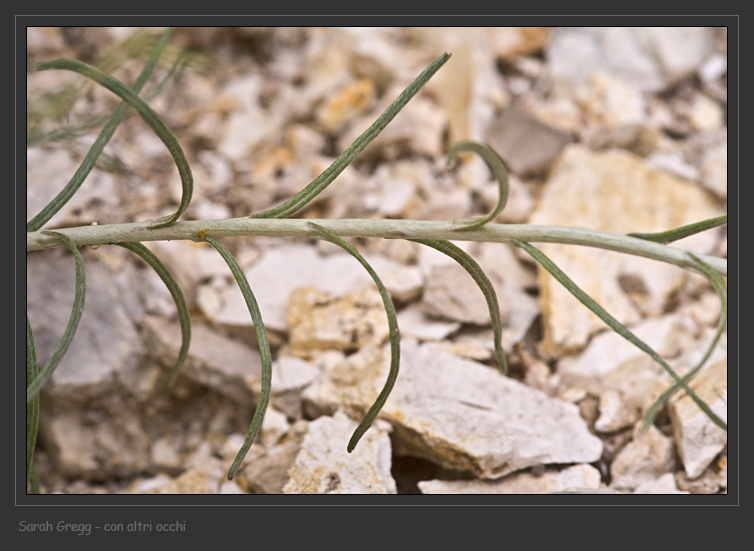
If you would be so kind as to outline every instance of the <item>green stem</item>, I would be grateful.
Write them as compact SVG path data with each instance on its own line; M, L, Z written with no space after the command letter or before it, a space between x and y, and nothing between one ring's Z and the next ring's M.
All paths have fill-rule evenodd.
M196 240L200 231L216 237L251 236L298 237L317 237L309 222L314 222L342 237L362 237L489 242L509 242L513 240L534 243L559 243L599 248L658 260L700 273L700 269L685 250L617 233L568 227L504 224L488 224L478 229L458 231L458 223L451 221L433 221L358 219L327 220L323 219L254 219L242 218L219 220L182 221L167 227L157 229L151 228L149 222L76 227L60 229L59 233L66 235L78 246L109 244L119 242L133 242L175 240ZM28 232L27 237L27 252L61 245L41 232ZM727 276L727 260L713 256L697 255L720 275Z

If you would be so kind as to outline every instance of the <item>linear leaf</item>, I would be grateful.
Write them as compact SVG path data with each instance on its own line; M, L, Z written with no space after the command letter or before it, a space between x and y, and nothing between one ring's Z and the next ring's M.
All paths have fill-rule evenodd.
M27 406L38 393L42 385L50 378L67 351L78 327L84 307L85 300L86 278L83 260L74 242L64 234L52 231L45 231L44 233L56 238L70 249L74 256L75 264L75 295L71 314L62 338L53 354L45 365L27 387Z
M151 221L151 228L158 228L167 226L176 221L189 205L193 190L193 178L189 164L177 139L161 118L140 97L118 80L89 65L79 61L64 59L57 59L39 63L36 70L61 69L79 73L93 80L117 95L135 109L144 120L151 127L166 146L173 158L180 174L182 185L182 196L180 205L176 213Z
M314 227L320 237L339 246L356 258L369 273L379 290L388 319L391 354L391 364L387 380L382 390L374 403L367 412L363 419L354 432L347 446L347 451L351 453L361 438L374 422L392 390L398 375L400 358L400 335L395 310L388 292L384 285L374 270L358 251L336 234L316 223L310 222L309 224Z
M39 229L53 217L70 199L77 191L96 164L98 159L120 123L124 120L130 108L128 102L122 101L112 114L109 120L95 141L71 180L50 203L43 208L32 220L27 223L27 231L35 231ZM158 60L167 42L169 35L169 29L165 29L148 62L134 84L132 89L134 94L138 94L151 75Z
M721 316L714 336L704 354L697 364L682 377L683 383L688 383L704 365L712 353L726 327L727 321L727 285L721 276L712 268L706 263L692 253L689 254L699 268L708 279L713 287L719 295L721 302ZM647 411L645 418L640 428L642 432L646 431L653 422L659 412L673 394L682 387L678 383L674 383L661 395L657 399L650 407Z
M177 359L170 371L168 381L169 386L173 384L188 355L191 333L191 327L190 316L187 304L181 289L174 277L165 264L144 245L137 242L120 242L115 244L134 252L152 267L165 284L172 296L177 308L182 337L182 342Z
M40 487L38 477L36 471L32 465L30 480L30 488L29 490L31 494L40 494Z
M662 243L669 243L700 232L727 224L727 214L721 216L694 223L662 232L654 233L628 233L627 235L650 241Z
M264 416L270 399L272 363L269 341L257 302L252 292L246 277L233 256L225 246L213 239L205 236L204 239L217 250L227 263L237 282L250 312L258 342L262 366L262 382L260 395L257 406L244 442L229 470L227 478L232 480L261 428Z
M525 250L563 285L566 289L617 333L646 353L662 366L675 382L681 386L694 401L708 416L713 422L727 431L727 424L714 413L709 407L679 376L655 351L614 318L582 290L546 256L540 251L527 243L516 240L510 241Z
M287 218L304 207L320 193L342 172L391 121L449 58L451 54L445 53L430 64L398 97L369 128L354 141L341 156L336 159L331 165L301 191L280 205L271 209L251 215L250 218Z
M507 167L502 159L491 147L486 144L472 141L464 141L456 144L451 148L448 157L448 164L451 165L455 160L458 153L468 151L476 153L485 161L499 185L499 192L498 201L494 209L486 216L475 218L465 223L465 225L457 229L457 231L476 229L493 220L504 208L507 202L508 197L509 179Z
M449 241L421 239L412 239L410 240L433 248L456 260L471 276L477 284L484 295L489 309L491 322L493 329L495 354L499 368L502 373L507 373L507 364L502 343L502 326L498 300L494 287L479 264L467 253Z
M32 472L33 456L35 448L38 429L39 413L39 397L37 394L27 405L26 432L26 476L27 486L30 484ZM27 334L26 345L26 358L27 386L37 375L39 371L32 331L28 315L26 321L26 330Z

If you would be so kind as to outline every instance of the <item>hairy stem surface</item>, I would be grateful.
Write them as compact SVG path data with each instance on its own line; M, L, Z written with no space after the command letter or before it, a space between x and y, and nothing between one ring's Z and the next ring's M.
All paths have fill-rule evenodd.
M214 237L249 236L280 236L313 238L318 236L309 223L313 222L342 237L369 237L411 239L430 239L456 241L507 242L514 240L536 243L561 243L605 249L648 258L672 264L697 272L699 268L683 249L629 236L625 234L569 227L504 224L488 224L478 229L458 231L463 226L456 221L436 221L348 219L333 220L321 219L264 219L236 218L234 219L178 222L165 228L149 228L149 222L76 227L56 230L68 237L78 246L130 242L174 240L200 240L203 235ZM27 252L60 246L60 242L40 232L27 232ZM727 259L704 255L696 255L722 276L727 276Z

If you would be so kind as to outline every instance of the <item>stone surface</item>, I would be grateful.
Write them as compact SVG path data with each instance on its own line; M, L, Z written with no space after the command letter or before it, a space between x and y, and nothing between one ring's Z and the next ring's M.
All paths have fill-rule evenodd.
M644 484L654 484L660 477L673 471L676 460L671 439L665 436L655 426L650 426L645 434L635 434L634 439L625 446L617 455L611 466L611 487L620 490L633 490Z
M557 374L561 382L568 386L580 387L597 396L607 391L618 392L633 407L641 407L655 384L660 381L664 384L671 381L662 368L644 352L619 335L611 331L605 331L595 336L580 355L565 357L559 360ZM664 358L676 356L684 343L683 320L674 314L657 320L648 320L628 327L634 334Z
M701 475L714 458L721 452L727 443L727 431L717 426L686 393L679 391L670 401L668 408L673 422L675 442L686 472L689 478L693 479ZM713 412L725 422L727 422L727 359L706 366L690 383L690 388L709 405Z
M322 256L313 247L301 245L283 245L266 251L245 273L257 300L264 322L268 329L287 332L287 306L291 293L298 287L311 286L338 297L365 287L373 287L374 283L367 271L349 254L339 252ZM207 316L216 323L249 327L251 323L251 318L240 291L234 283L219 289L208 286L201 287L197 301ZM405 267L385 257L365 254L364 256L381 278ZM405 290L402 284L398 289Z
M291 355L280 355L273 361L272 370L271 393L271 405L292 419L300 419L302 415L302 406L301 391L319 376L320 370L313 364Z
M615 390L606 390L600 396L599 410L600 416L595 422L594 426L597 431L602 432L613 432L633 425L638 419L638 409L634 406L626 401L622 394Z
M397 320L402 336L414 338L419 341L437 341L446 338L461 327L460 322L444 321L427 316L420 305L412 305L397 313Z
M134 290L118 284L117 275L84 251L87 282L84 308L78 328L69 347L52 376L42 388L42 393L52 393L58 397L78 402L126 388L143 385L146 393L154 383L153 374L140 364L145 351L141 339L126 303L139 304ZM27 285L35 291L27 297L27 312L33 332L38 363L43 367L58 345L71 313L75 282L74 261L69 251L55 250L33 255L27 262ZM135 278L135 271L131 268L128 273Z
M252 399L252 393L261 383L261 357L257 350L234 339L222 336L204 325L193 322L190 348L186 362L179 377L184 377L242 404L248 404ZM180 344L180 327L175 323L167 324L162 320L149 318L144 320L143 325L148 343L155 355L169 360L177 357ZM168 368L173 364L167 363Z
M430 345L420 345L404 339L401 345L401 364L399 377L380 415L393 425L396 453L426 458L448 468L469 471L482 478L492 479L533 465L593 461L598 459L602 449L601 441L589 433L575 406L552 398L504 376L489 367L442 352ZM363 349L361 353L349 357L344 361L334 363L323 382L308 388L304 395L306 400L325 410L340 407L357 412L365 412L384 383L389 363L385 349Z
M721 199L727 199L727 154L728 146L727 135L725 140L706 149L701 160L701 180L704 186Z
M288 432L273 446L264 447L260 446L252 446L237 475L238 484L250 493L259 494L283 494L283 488L289 481L288 471L294 463L299 452L308 425L307 421L299 420L291 426ZM229 459L230 461L240 446L237 444L232 447L233 455Z
M719 215L721 211L711 198L692 183L649 167L640 158L623 151L592 152L580 145L572 145L565 150L552 170L539 204L530 218L530 223L587 227L591 229L619 232L653 232L666 230ZM685 280L683 270L666 268L651 260L602 250L554 244L543 244L538 248L587 293L623 324L636 322L640 316L636 305L622 288L619 278L620 274L633 274L640 279L650 295L662 301ZM582 347L593 333L604 326L603 322L582 305L546 271L540 269L540 283L547 352L556 354ZM673 244L703 253L709 252L715 244L715 236L706 231Z
M366 288L360 292L346 295L338 299L313 287L300 287L291 294L288 304L287 322L289 329L289 342L292 354L307 359L319 351L332 350L355 351L367 344L384 342L389 334L388 320L382 299L377 289Z
M475 480L469 481L444 481L440 480L420 481L418 485L423 494L542 494L567 491L574 488L587 489L600 489L601 477L599 471L590 465L583 464L569 467L559 470L547 470L539 475L528 472L515 473L498 480L490 481Z
M644 91L658 91L695 72L708 55L712 54L714 46L714 29L695 27L563 27L552 29L546 50L548 69L555 78L569 85L577 84L597 70L608 73Z
M51 151L40 147L29 147L27 151L27 182L26 211L28 220L37 215L68 183L79 168L83 155L60 149ZM114 174L99 169L93 170L86 182L61 210L54 214L46 226L50 228L91 224L92 220L101 223L114 220L113 214L118 208L117 180Z
M633 493L636 494L661 494L665 495L670 494L688 494L691 492L680 490L678 488L675 479L672 473L666 473L654 481L643 483L636 487Z
M301 449L289 471L289 480L283 488L283 494L396 494L396 487L390 471L391 463L391 447L388 435L389 425L379 421L362 438L351 454L345 450L351 434L358 425L340 410L331 417L323 417L311 422L301 444Z
M557 156L571 139L568 134L556 128L551 127L531 116L514 104L501 115L490 121L486 134L486 142L503 158L510 169L520 176L545 173Z
M425 313L429 316L446 320L479 325L490 325L490 311L484 296L478 285L461 265L454 263L433 267L429 273L422 298L422 306ZM507 304L503 303L501 309L501 322L507 321Z

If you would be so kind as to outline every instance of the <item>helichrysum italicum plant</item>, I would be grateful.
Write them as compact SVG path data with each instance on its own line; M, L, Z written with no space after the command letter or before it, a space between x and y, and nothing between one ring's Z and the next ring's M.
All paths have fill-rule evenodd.
M178 221L191 202L193 187L192 171L180 144L161 117L139 95L168 46L169 29L161 35L139 77L131 88L99 69L76 60L58 59L39 63L37 70L73 70L117 95L122 99L67 186L27 223L27 252L61 246L68 248L74 257L76 278L74 303L68 324L57 348L43 367L37 364L32 329L27 316L27 483L34 487L33 462L39 411L39 391L55 370L74 337L85 303L86 280L84 263L77 247L112 243L134 252L152 267L167 286L175 302L182 331L182 345L167 382L173 384L188 354L191 336L189 312L180 287L163 262L141 243L145 241L184 239L208 242L222 256L238 283L252 319L262 361L262 390L245 440L227 474L232 480L260 429L270 397L272 357L264 323L250 285L232 254L218 239L227 237L256 236L301 236L326 240L343 248L366 268L380 292L388 319L391 360L388 378L378 397L356 429L346 449L351 452L379 414L399 374L400 354L399 328L391 298L374 269L343 237L377 237L410 240L440 251L457 261L478 285L488 304L492 326L496 362L504 375L507 369L498 304L494 287L475 260L451 241L455 240L509 242L525 251L612 329L657 361L675 381L648 410L642 427L646 430L669 397L679 389L687 393L715 424L727 430L727 426L687 384L707 360L727 323L727 260L696 254L666 245L675 240L728 223L727 215L659 233L621 234L565 227L494 224L493 220L505 208L508 192L508 170L503 160L487 145L475 142L460 142L451 148L448 159L451 164L460 151L480 154L499 184L498 202L488 215L471 219L440 221L352 219L340 220L308 220L291 218L317 196L364 150L450 57L449 53L438 56L395 100L384 113L327 168L304 189L277 207L242 218L219 220ZM681 377L657 353L586 294L542 252L530 244L534 242L556 242L608 249L668 262L706 277L721 298L722 313L715 337L697 365ZM181 178L182 194L178 210L167 216L135 223L87 226L43 231L44 225L67 203L102 157L105 145L131 108L136 111L164 143L173 158ZM186 59L175 55L170 75L185 64ZM32 132L31 143L42 135Z

